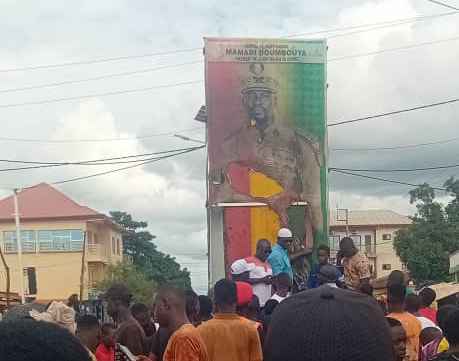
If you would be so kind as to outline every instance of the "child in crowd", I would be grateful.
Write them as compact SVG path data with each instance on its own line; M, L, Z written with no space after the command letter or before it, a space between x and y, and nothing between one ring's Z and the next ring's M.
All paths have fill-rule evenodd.
M101 341L98 347L97 347L95 355L98 361L114 361L115 357L115 328L113 324L109 323L104 323L101 328Z
M278 301L279 303L286 299L290 294L290 291L292 283L289 274L285 273L279 273L274 279L274 283L275 293L269 298Z

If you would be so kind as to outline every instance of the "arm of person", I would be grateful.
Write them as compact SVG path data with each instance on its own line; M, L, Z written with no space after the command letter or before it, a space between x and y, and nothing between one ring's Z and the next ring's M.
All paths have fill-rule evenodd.
M290 260L293 261L298 258L304 256L306 256L312 253L312 249L306 248L304 248L300 250L289 255Z
M272 276L268 276L260 278L251 278L250 275L250 271L248 271L243 273L237 278L241 281L248 283L252 285L263 284L271 284L272 280Z
M249 361L262 361L263 359L262 349L261 344L260 338L257 330L253 329L251 333L250 331L249 338Z

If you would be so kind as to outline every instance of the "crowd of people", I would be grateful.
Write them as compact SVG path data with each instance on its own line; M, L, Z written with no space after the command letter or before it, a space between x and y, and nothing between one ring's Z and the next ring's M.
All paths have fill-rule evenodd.
M277 242L272 249L269 240L258 240L255 255L235 261L230 267L228 279L221 279L211 288L210 296L198 295L193 291L165 285L152 295L151 308L143 304L133 304L129 289L124 284L114 284L104 295L107 311L113 322L101 324L94 315L73 315L76 319L76 327L71 326L62 306L56 303L50 311L61 318L31 312L30 317L0 322L0 359L19 361L51 360L74 361L116 361L120 360L159 361L431 361L459 361L459 306L449 305L436 310L433 306L436 296L432 289L425 288L416 293L408 285L403 273L399 271L392 272L387 281L387 297L381 300L373 297L368 259L355 246L351 238L342 238L337 262L342 268L330 263L330 249L323 244L316 249L317 266L313 267L305 285L295 287L295 274L291 262L312 252L304 248L292 254L289 250L293 237L291 231L284 228L279 231Z

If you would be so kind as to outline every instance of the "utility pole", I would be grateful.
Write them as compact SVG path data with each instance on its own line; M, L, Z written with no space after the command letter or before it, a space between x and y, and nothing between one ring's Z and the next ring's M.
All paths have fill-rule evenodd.
M21 303L23 304L25 303L24 284L24 274L22 258L22 244L21 240L19 211L18 200L18 195L19 189L14 189L14 212L16 228L17 251L18 255L19 280L20 291L21 295Z
M9 308L10 300L10 270L7 264L3 254L1 246L0 247L0 257L2 262L5 269L6 275L6 305L7 309Z

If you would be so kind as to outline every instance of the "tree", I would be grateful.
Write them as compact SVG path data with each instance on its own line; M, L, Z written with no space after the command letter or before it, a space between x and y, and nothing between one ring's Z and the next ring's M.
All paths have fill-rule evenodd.
M124 254L130 257L137 269L144 273L149 280L153 280L156 284L161 285L166 283L185 288L191 288L190 274L186 268L182 269L174 258L157 250L156 245L152 242L156 237L146 230L148 223L143 221L135 221L129 213L117 211L112 211L110 214L114 222L123 227L122 233Z
M128 287L133 297L133 302L139 302L150 305L152 301L153 294L157 287L154 281L148 279L146 275L133 264L125 262L115 265L110 265L103 281L102 281L95 286L97 290L103 293L111 286L116 283L123 283Z
M401 260L406 263L411 274L416 281L444 281L449 279L449 254L459 248L459 181L450 178L444 186L453 198L446 207L435 200L435 190L427 184L421 185L415 189L410 191L410 203L416 203L417 213L412 218L412 224L407 228L398 231L394 241L394 247Z

